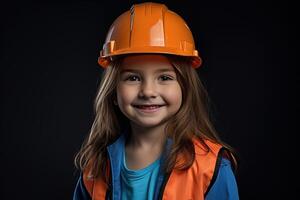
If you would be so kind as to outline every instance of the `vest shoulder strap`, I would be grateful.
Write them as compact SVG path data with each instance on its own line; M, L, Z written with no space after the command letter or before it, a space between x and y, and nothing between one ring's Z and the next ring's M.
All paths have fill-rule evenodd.
M102 177L95 178L91 175L91 171L92 161L90 161L86 168L83 172L83 181L86 188L92 200L103 200L106 198L106 194L108 187L107 183L104 181ZM106 174L108 178L110 175L110 168L109 161L107 161L107 169Z
M171 173L167 182L164 189L163 195L163 199L172 199L176 200L183 199L204 200L205 194L208 189L209 188L215 173L215 170L218 163L217 162L218 155L222 146L219 144L211 142L212 141L204 140L205 144L196 139L193 139L193 143L195 148L195 158L194 162L190 168L186 170L180 170L174 169Z

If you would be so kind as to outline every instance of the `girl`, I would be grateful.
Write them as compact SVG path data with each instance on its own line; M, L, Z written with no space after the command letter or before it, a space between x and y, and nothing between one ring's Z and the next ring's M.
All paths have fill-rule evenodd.
M110 28L98 61L105 70L100 85L99 91L95 101L96 116L89 135L75 158L75 164L81 171L73 196L73 200L102 199L118 200L123 199L138 200L149 199L181 200L190 199L196 200L211 199L238 199L238 191L234 175L231 167L236 168L236 163L231 148L220 140L209 119L208 108L208 97L195 69L201 65L201 60L195 47L192 33L182 18L162 4L154 3L134 4L130 10L118 17Z

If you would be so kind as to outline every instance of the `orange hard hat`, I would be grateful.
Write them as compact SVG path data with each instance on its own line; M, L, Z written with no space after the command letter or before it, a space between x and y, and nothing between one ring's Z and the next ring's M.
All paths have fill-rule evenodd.
M127 54L140 53L156 53L169 54L188 57L190 59L192 68L198 68L202 62L195 47L193 36L189 28L183 19L177 14L170 10L163 4L148 2L144 3L134 4L129 11L126 11L117 18L110 27L106 37L105 43L98 59L98 63L104 68L106 68L115 56Z

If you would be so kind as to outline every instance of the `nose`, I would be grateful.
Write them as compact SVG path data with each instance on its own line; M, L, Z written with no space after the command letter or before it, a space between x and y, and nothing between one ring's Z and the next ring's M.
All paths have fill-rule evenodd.
M139 97L144 98L153 98L157 96L158 95L157 90L155 83L154 83L150 81L144 81L141 85L139 93Z

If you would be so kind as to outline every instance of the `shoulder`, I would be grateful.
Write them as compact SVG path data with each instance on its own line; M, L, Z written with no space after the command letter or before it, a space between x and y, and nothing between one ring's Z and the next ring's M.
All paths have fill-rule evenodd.
M74 199L78 200L81 199L85 200L92 196L95 180L95 179L92 174L92 167L94 163L95 159L93 158L91 158L88 162L84 169L81 171L80 176L78 180L74 194ZM76 195L77 197L79 193L79 196L83 196L86 198L75 198Z
M89 193L86 187L85 186L83 179L83 173L81 173L78 179L73 195L73 200L91 200L90 194Z
M195 148L195 161L192 166L192 171L197 174L198 177L202 177L203 184L206 195L215 184L216 182L218 186L223 179L227 180L231 183L230 178L234 177L233 172L231 166L231 160L227 159L230 154L229 150L224 147L220 144L207 140L201 141L197 139L193 139L193 143Z
M230 151L226 148L220 144L206 139L202 141L198 140L200 139L194 139L192 140L194 145L195 151L195 159L197 160L201 160L203 163L203 160L205 160L211 164L217 164L217 163L214 162L219 162L218 164L220 164L221 158L227 158L227 160L232 160L232 155Z
M108 186L102 176L95 177L92 175L91 168L94 160L90 160L88 164L84 170L82 171L78 181L77 184L74 194L73 200L88 200L92 198L90 197L95 197L100 199L104 199L106 198ZM107 170L107 176L109 176L108 172Z
M85 187L85 191L89 193L90 196L92 196L92 192L94 183L94 179L92 175L92 167L94 160L95 159L91 159L88 163L87 165L81 174L82 183Z
M207 167L211 166L211 167L215 166L218 156L220 156L220 152L222 152L222 145L215 143L211 141L207 140L200 141L199 139L193 139L193 142L195 150L195 161L198 162L202 163L202 167L204 162Z
M211 182L211 183L206 192L205 197L206 200L215 199L237 200L239 199L237 183L233 172L232 170L231 163L228 159L224 158L222 158L218 168L217 168L215 173L215 177Z

